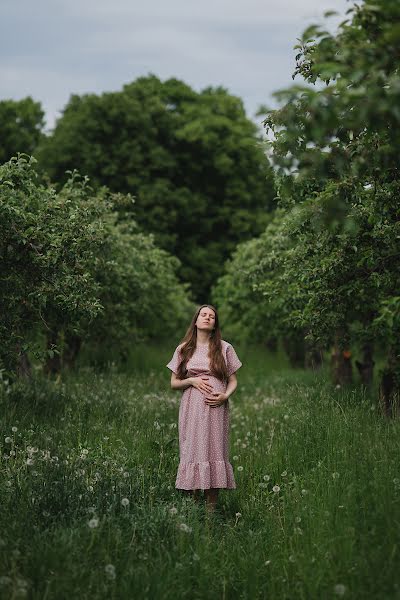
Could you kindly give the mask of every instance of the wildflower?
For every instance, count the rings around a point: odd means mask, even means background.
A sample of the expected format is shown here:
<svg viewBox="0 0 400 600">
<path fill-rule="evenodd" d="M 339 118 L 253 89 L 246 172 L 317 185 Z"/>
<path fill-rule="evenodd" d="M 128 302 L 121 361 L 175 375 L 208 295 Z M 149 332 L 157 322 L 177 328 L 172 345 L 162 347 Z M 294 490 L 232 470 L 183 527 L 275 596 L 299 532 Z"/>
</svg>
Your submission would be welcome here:
<svg viewBox="0 0 400 600">
<path fill-rule="evenodd" d="M 237 512 L 235 516 L 237 517 L 235 518 L 239 518 L 243 515 L 239 512 Z"/>
<path fill-rule="evenodd" d="M 285 470 L 281 473 L 281 477 L 286 477 L 287 475 L 287 471 Z"/>
<path fill-rule="evenodd" d="M 105 571 L 107 578 L 112 579 L 112 580 L 116 578 L 116 571 L 114 565 L 110 564 L 106 564 L 108 565 L 105 565 Z"/>
<path fill-rule="evenodd" d="M 89 451 L 88 450 L 84 448 L 83 450 L 82 448 L 81 455 L 87 456 L 85 455 L 88 455 Z"/>
<path fill-rule="evenodd" d="M 239 471 L 243 471 L 243 466 L 238 466 L 237 469 Z"/>
<path fill-rule="evenodd" d="M 275 493 L 278 493 L 280 490 L 281 489 L 279 485 L 275 484 L 277 485 L 272 486 L 274 487 L 272 488 Z"/>
<path fill-rule="evenodd" d="M 93 518 L 89 520 L 88 525 L 91 529 L 98 527 L 99 521 L 99 519 L 95 517 L 93 517 Z"/>
<path fill-rule="evenodd" d="M 335 479 L 339 478 L 339 476 L 340 476 L 338 472 L 333 472 L 332 474 L 332 478 Z"/>
<path fill-rule="evenodd" d="M 192 530 L 192 528 L 188 526 L 188 525 L 184 523 L 180 523 L 178 526 L 180 530 L 185 531 L 183 532 L 190 533 Z"/>
<path fill-rule="evenodd" d="M 271 562 L 271 560 L 266 560 L 264 564 L 266 565 L 264 566 L 268 566 Z"/>
<path fill-rule="evenodd" d="M 5 438 L 5 443 L 12 443 L 12 438 L 8 436 L 6 437 Z"/>
<path fill-rule="evenodd" d="M 15 426 L 14 426 L 11 428 L 14 433 L 17 432 L 18 428 Z"/>
<path fill-rule="evenodd" d="M 129 506 L 129 500 L 128 498 L 124 498 L 121 500 L 121 504 L 124 508 L 125 507 Z"/>
<path fill-rule="evenodd" d="M 125 471 L 123 474 L 123 476 L 124 478 L 128 478 L 129 476 L 129 472 Z"/>
<path fill-rule="evenodd" d="M 236 455 L 234 456 L 233 457 L 234 462 L 235 461 L 239 459 L 240 458 Z"/>
<path fill-rule="evenodd" d="M 178 511 L 176 507 L 172 507 L 169 509 L 169 513 L 172 514 L 172 515 L 177 514 Z"/>
<path fill-rule="evenodd" d="M 296 516 L 295 521 L 296 523 L 300 523 L 301 522 L 301 518 L 300 516 Z"/>
<path fill-rule="evenodd" d="M 302 489 L 301 491 L 302 495 L 305 495 L 309 492 L 305 489 Z"/>
<path fill-rule="evenodd" d="M 264 475 L 263 477 L 264 481 L 268 481 L 270 480 L 270 476 L 268 475 Z"/>
<path fill-rule="evenodd" d="M 334 593 L 339 596 L 343 596 L 345 594 L 346 590 L 346 586 L 342 584 L 336 584 L 334 587 Z"/>
<path fill-rule="evenodd" d="M 26 460 L 26 464 L 30 466 L 34 464 L 35 461 L 31 458 L 29 458 Z"/>
<path fill-rule="evenodd" d="M 289 419 L 289 415 L 287 414 L 284 415 L 284 420 L 288 420 Z"/>
</svg>

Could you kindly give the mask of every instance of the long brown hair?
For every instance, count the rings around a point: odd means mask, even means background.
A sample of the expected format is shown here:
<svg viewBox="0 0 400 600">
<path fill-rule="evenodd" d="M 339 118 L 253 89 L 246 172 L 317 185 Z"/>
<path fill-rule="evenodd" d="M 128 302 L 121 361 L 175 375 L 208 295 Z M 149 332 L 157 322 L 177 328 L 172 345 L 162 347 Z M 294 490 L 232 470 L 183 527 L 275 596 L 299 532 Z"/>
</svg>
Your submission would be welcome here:
<svg viewBox="0 0 400 600">
<path fill-rule="evenodd" d="M 221 380 L 228 381 L 228 373 L 226 364 L 222 353 L 221 332 L 219 325 L 218 313 L 215 307 L 209 304 L 202 304 L 195 312 L 191 322 L 180 344 L 183 344 L 180 350 L 181 354 L 181 361 L 178 367 L 178 371 L 177 375 L 179 379 L 184 379 L 187 373 L 186 364 L 193 354 L 196 348 L 197 342 L 197 330 L 196 321 L 201 310 L 205 307 L 211 308 L 215 314 L 214 328 L 210 335 L 208 355 L 210 359 L 210 370 L 214 376 Z"/>
</svg>

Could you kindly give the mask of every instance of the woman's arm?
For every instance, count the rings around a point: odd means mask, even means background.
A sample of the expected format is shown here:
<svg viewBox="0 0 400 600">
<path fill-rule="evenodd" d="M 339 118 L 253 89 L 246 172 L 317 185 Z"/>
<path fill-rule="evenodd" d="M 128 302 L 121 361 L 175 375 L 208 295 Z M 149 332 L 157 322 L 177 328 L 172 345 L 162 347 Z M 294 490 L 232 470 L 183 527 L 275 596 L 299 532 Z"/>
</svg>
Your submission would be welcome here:
<svg viewBox="0 0 400 600">
<path fill-rule="evenodd" d="M 177 390 L 181 389 L 185 389 L 190 386 L 193 385 L 191 377 L 181 380 L 177 378 L 176 374 L 173 371 L 171 374 L 171 388 Z"/>
<path fill-rule="evenodd" d="M 231 374 L 233 375 L 230 375 L 225 393 L 227 396 L 229 398 L 237 388 L 237 378 L 235 373 Z"/>
</svg>

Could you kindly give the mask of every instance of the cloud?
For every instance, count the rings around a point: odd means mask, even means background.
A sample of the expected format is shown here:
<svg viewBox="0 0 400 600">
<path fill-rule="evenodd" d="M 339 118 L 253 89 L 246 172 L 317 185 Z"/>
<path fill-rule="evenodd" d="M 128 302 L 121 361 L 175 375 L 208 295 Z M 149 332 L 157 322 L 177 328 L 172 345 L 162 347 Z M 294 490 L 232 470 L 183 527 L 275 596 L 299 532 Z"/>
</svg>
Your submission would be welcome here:
<svg viewBox="0 0 400 600">
<path fill-rule="evenodd" d="M 339 10 L 340 16 L 329 20 L 331 30 L 352 4 L 345 0 L 282 0 L 278 2 L 270 0 L 168 0 L 148 0 L 144 3 L 137 0 L 84 0 L 43 0 L 35 5 L 35 10 L 24 0 L 16 4 L 10 0 L 3 0 L 1 11 L 0 49 L 2 56 L 0 71 L 3 98 L 20 98 L 29 95 L 43 103 L 50 129 L 72 93 L 97 93 L 121 89 L 123 85 L 142 75 L 153 73 L 163 79 L 176 76 L 198 90 L 209 85 L 220 85 L 242 97 L 250 117 L 262 102 L 273 106 L 272 91 L 292 84 L 291 76 L 295 66 L 293 46 L 305 27 L 314 22 L 323 23 L 323 12 L 328 9 Z"/>
</svg>

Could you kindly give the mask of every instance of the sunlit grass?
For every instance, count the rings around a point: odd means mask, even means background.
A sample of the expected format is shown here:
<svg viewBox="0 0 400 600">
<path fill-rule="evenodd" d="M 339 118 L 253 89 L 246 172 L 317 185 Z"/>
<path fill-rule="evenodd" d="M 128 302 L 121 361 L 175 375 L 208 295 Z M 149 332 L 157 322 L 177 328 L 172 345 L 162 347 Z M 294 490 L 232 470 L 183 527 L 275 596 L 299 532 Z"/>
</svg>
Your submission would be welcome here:
<svg viewBox="0 0 400 600">
<path fill-rule="evenodd" d="M 326 369 L 315 373 L 289 369 L 284 360 L 273 360 L 259 349 L 238 351 L 244 365 L 238 373 L 239 386 L 231 400 L 230 456 L 238 489 L 220 491 L 218 513 L 207 516 L 203 506 L 174 488 L 179 455 L 177 425 L 180 394 L 169 388 L 169 373 L 165 367 L 170 352 L 161 348 L 146 352 L 147 364 L 131 364 L 124 374 L 112 368 L 105 374 L 86 369 L 63 377 L 58 383 L 39 380 L 2 393 L 0 578 L 0 597 L 58 598 L 335 598 L 399 597 L 397 569 L 400 507 L 400 443 L 398 422 L 385 422 L 376 407 L 374 389 L 369 395 L 353 386 L 345 390 L 330 387 Z"/>
</svg>

